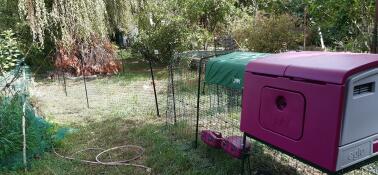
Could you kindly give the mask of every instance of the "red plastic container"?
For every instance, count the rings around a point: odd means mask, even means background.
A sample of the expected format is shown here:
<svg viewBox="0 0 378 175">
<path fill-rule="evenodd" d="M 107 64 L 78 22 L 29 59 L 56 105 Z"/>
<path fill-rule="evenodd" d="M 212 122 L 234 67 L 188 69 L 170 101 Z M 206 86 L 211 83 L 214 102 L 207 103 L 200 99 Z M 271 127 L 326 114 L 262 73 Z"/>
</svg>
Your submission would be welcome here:
<svg viewBox="0 0 378 175">
<path fill-rule="evenodd" d="M 236 158 L 240 159 L 243 158 L 243 153 L 244 155 L 243 148 L 243 138 L 239 136 L 231 136 L 224 138 L 222 142 L 222 149 L 227 153 L 233 157 Z M 248 152 L 249 152 L 252 146 L 250 142 L 246 141 L 245 151 Z"/>
<path fill-rule="evenodd" d="M 204 130 L 200 132 L 201 138 L 201 139 L 204 143 L 213 148 L 221 148 L 221 144 L 223 139 L 221 133 L 209 130 Z"/>
</svg>

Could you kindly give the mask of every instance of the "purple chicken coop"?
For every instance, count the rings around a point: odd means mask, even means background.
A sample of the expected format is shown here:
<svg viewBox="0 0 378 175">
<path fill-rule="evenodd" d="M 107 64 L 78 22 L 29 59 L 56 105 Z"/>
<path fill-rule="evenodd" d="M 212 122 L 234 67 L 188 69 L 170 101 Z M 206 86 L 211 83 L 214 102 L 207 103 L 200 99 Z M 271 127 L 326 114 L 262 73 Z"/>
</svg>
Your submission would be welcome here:
<svg viewBox="0 0 378 175">
<path fill-rule="evenodd" d="M 378 55 L 366 54 L 311 52 L 290 52 L 288 53 L 278 54 L 250 62 L 247 66 L 244 79 L 243 105 L 240 130 L 248 136 L 272 146 L 326 171 L 337 172 L 372 158 L 378 154 L 378 94 L 377 90 L 378 76 Z"/>
</svg>

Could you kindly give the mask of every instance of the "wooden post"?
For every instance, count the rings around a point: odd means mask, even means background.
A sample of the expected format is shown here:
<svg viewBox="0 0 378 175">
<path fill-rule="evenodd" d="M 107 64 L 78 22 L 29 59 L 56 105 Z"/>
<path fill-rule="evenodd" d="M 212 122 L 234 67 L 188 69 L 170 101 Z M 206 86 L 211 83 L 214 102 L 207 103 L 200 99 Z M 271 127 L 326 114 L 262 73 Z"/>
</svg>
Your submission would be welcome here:
<svg viewBox="0 0 378 175">
<path fill-rule="evenodd" d="M 27 164 L 26 147 L 26 96 L 27 86 L 25 82 L 27 81 L 26 76 L 25 65 L 22 64 L 23 68 L 23 78 L 24 86 L 22 98 L 23 102 L 23 109 L 22 124 L 23 142 L 23 161 L 25 172 L 27 171 Z"/>
</svg>

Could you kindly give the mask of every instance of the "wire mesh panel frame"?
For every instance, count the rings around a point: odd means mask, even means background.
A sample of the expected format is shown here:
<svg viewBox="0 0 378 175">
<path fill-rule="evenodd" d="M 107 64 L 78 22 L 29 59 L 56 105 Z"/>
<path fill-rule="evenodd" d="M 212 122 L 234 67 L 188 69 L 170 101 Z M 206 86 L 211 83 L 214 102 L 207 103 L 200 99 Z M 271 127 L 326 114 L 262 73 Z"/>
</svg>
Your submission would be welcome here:
<svg viewBox="0 0 378 175">
<path fill-rule="evenodd" d="M 173 61 L 168 68 L 169 78 L 167 89 L 167 100 L 166 123 L 172 135 L 177 139 L 178 135 L 185 136 L 181 138 L 192 140 L 194 143 L 194 147 L 197 148 L 199 133 L 202 129 L 208 129 L 220 132 L 225 136 L 236 135 L 242 136 L 244 134 L 239 130 L 242 95 L 242 90 L 231 89 L 220 85 L 205 83 L 205 71 L 208 58 L 200 58 L 186 60 L 186 65 L 179 62 L 186 59 L 178 58 Z M 283 165 L 293 167 L 300 174 L 327 174 L 308 164 L 301 161 L 295 157 L 286 154 L 258 141 L 249 138 L 248 140 L 255 145 L 259 145 L 262 151 L 261 153 L 269 156 L 274 161 L 278 162 Z M 378 164 L 374 163 L 345 173 L 349 174 L 378 174 Z M 188 86 L 188 80 L 198 83 L 196 88 Z M 190 87 L 190 92 L 182 93 L 180 87 Z M 191 104 L 186 106 L 182 104 Z M 188 79 L 189 76 L 193 79 Z"/>
</svg>

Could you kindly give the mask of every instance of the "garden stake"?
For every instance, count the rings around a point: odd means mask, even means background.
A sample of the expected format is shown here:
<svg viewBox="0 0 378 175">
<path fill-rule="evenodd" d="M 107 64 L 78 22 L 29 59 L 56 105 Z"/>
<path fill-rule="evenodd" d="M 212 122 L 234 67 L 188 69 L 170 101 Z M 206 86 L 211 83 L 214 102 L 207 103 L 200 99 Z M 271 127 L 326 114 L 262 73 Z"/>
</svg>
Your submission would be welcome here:
<svg viewBox="0 0 378 175">
<path fill-rule="evenodd" d="M 68 96 L 67 91 L 66 82 L 65 75 L 65 71 L 64 70 L 66 69 L 62 68 L 62 72 L 64 87 L 65 95 Z M 63 61 L 61 57 L 61 63 L 63 66 Z"/>
<path fill-rule="evenodd" d="M 196 121 L 196 125 L 195 142 L 195 148 L 199 147 L 198 146 L 198 137 L 199 127 L 198 129 L 199 125 L 199 119 L 200 105 L 200 101 L 201 85 L 201 81 L 202 65 L 202 57 L 199 62 L 198 69 L 199 70 L 198 77 L 198 83 L 197 100 L 197 108 Z"/>
<path fill-rule="evenodd" d="M 150 58 L 149 61 L 150 72 L 152 80 L 154 93 L 155 99 L 155 103 L 157 112 L 157 116 L 160 117 L 158 102 L 156 88 L 154 74 L 153 72 L 152 61 Z"/>
<path fill-rule="evenodd" d="M 175 96 L 174 81 L 173 67 L 171 63 L 170 68 L 171 80 L 172 88 L 171 86 L 172 90 L 173 102 L 174 118 L 174 124 L 176 124 L 176 105 Z"/>
<path fill-rule="evenodd" d="M 89 108 L 88 91 L 87 93 L 87 91 L 86 78 L 84 70 L 84 64 L 83 66 L 84 62 L 83 64 L 84 61 L 83 60 L 84 58 L 81 59 L 82 71 L 80 72 L 82 72 L 84 83 L 86 96 L 87 108 Z"/>
</svg>

